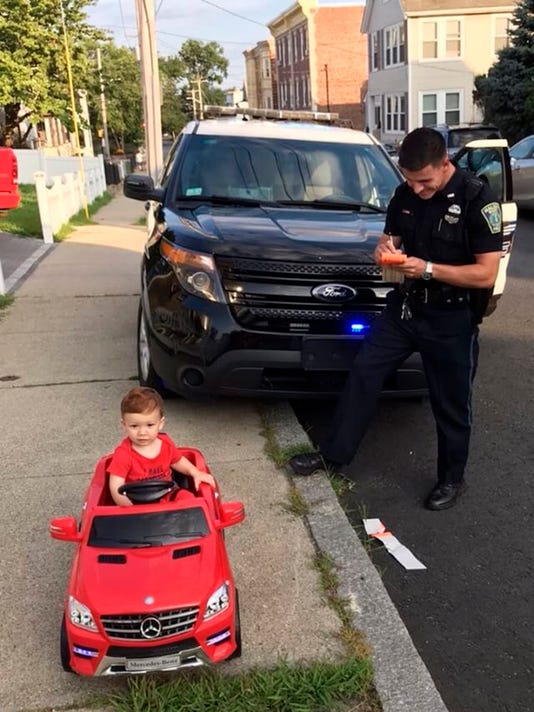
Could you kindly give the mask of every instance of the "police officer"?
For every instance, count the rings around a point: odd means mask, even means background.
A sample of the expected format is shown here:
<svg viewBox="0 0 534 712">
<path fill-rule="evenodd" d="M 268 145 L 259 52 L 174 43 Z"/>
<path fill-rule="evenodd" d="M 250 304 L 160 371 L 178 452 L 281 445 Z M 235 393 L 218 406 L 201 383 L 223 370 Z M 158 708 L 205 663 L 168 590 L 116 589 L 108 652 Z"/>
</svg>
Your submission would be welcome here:
<svg viewBox="0 0 534 712">
<path fill-rule="evenodd" d="M 465 487 L 464 472 L 467 460 L 471 427 L 471 395 L 478 354 L 478 326 L 497 276 L 502 246 L 502 222 L 500 205 L 485 182 L 457 168 L 449 161 L 444 140 L 439 132 L 425 127 L 410 132 L 402 142 L 398 162 L 406 182 L 397 189 L 388 207 L 385 229 L 375 250 L 375 259 L 379 264 L 384 253 L 405 252 L 407 259 L 396 267 L 403 280 L 388 296 L 386 308 L 375 321 L 356 358 L 336 410 L 330 433 L 320 444 L 320 451 L 293 456 L 288 464 L 296 474 L 307 475 L 325 467 L 336 470 L 351 461 L 375 411 L 384 381 L 414 351 L 420 352 L 427 380 L 431 405 L 437 428 L 437 484 L 426 499 L 426 506 L 434 511 L 452 507 Z"/>
</svg>

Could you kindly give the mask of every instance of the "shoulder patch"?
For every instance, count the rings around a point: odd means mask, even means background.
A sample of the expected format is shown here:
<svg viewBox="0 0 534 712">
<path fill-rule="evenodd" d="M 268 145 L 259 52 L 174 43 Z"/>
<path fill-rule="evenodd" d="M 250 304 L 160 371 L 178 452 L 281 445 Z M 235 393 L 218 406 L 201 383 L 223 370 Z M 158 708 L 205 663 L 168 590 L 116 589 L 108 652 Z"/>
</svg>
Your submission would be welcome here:
<svg viewBox="0 0 534 712">
<path fill-rule="evenodd" d="M 492 202 L 482 207 L 481 212 L 492 234 L 496 234 L 500 232 L 502 223 L 501 214 L 501 205 L 497 202 Z"/>
</svg>

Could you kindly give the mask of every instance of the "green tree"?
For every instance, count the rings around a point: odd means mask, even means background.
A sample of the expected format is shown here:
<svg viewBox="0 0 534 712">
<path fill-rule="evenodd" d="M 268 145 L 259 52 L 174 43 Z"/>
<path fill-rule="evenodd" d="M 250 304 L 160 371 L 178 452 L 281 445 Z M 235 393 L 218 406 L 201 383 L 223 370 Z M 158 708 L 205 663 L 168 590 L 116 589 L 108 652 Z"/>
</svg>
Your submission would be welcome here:
<svg viewBox="0 0 534 712">
<path fill-rule="evenodd" d="M 174 136 L 179 133 L 189 119 L 187 108 L 184 104 L 181 88 L 184 82 L 184 66 L 182 62 L 178 57 L 174 57 L 160 58 L 159 63 L 161 92 L 162 98 L 161 117 L 162 129 L 163 133 L 168 133 Z"/>
<path fill-rule="evenodd" d="M 513 24 L 509 33 L 511 45 L 500 50 L 497 61 L 489 70 L 487 75 L 480 75 L 475 78 L 475 96 L 483 111 L 485 120 L 498 126 L 511 144 L 532 132 L 534 124 L 534 0 L 520 0 L 513 13 Z"/>
<path fill-rule="evenodd" d="M 134 145 L 139 145 L 144 139 L 142 94 L 139 64 L 132 49 L 124 47 L 117 47 L 111 40 L 100 45 L 102 69 L 101 76 L 104 88 L 110 149 L 115 152 L 124 152 Z M 102 129 L 102 119 L 100 95 L 100 77 L 96 67 L 96 61 L 93 59 L 93 68 L 89 86 L 91 125 Z"/>
<path fill-rule="evenodd" d="M 5 137 L 24 142 L 24 137 L 19 126 L 26 120 L 35 122 L 47 115 L 57 116 L 69 127 L 71 117 L 64 37 L 60 4 L 58 0 L 0 0 L 0 103 L 5 109 Z M 84 87 L 89 69 L 86 51 L 87 41 L 100 36 L 99 31 L 89 25 L 84 10 L 97 0 L 63 0 L 63 4 L 73 76 L 76 80 L 76 89 Z"/>
<path fill-rule="evenodd" d="M 223 47 L 217 43 L 213 41 L 205 43 L 197 40 L 189 39 L 183 43 L 178 53 L 178 57 L 183 64 L 184 70 L 184 76 L 189 83 L 201 81 L 209 85 L 214 84 L 219 84 L 228 76 L 228 61 L 224 56 Z"/>
</svg>

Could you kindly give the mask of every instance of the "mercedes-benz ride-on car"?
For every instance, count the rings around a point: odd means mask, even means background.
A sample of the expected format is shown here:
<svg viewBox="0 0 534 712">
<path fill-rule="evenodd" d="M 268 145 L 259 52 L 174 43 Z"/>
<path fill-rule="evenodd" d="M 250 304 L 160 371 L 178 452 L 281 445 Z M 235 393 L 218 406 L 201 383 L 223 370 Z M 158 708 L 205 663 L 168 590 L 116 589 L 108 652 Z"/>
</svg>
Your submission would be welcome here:
<svg viewBox="0 0 534 712">
<path fill-rule="evenodd" d="M 141 294 L 138 325 L 138 359 L 140 383 L 193 398 L 220 395 L 270 395 L 280 397 L 333 396 L 340 391 L 351 363 L 375 317 L 381 312 L 392 284 L 385 281 L 372 253 L 383 229 L 387 204 L 403 177 L 380 143 L 368 133 L 310 121 L 252 119 L 246 115 L 189 122 L 173 145 L 157 186 L 148 175 L 133 174 L 126 177 L 124 189 L 126 196 L 148 202 L 148 235 L 141 266 Z M 418 354 L 413 356 L 385 383 L 385 395 L 423 395 L 427 389 Z M 501 156 L 501 200 L 512 199 L 506 141 L 500 140 L 486 142 Z M 503 270 L 495 294 L 501 294 L 516 216 L 514 204 L 505 203 L 507 246 L 502 259 Z"/>
</svg>

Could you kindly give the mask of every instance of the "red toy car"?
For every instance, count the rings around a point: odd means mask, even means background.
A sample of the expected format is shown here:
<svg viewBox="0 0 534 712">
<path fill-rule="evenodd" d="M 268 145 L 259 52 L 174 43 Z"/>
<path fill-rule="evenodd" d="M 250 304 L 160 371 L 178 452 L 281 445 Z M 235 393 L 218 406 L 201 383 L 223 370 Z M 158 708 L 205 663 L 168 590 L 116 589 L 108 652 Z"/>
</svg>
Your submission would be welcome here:
<svg viewBox="0 0 534 712">
<path fill-rule="evenodd" d="M 73 516 L 56 518 L 50 521 L 50 534 L 55 539 L 78 543 L 66 595 L 60 642 L 61 662 L 66 671 L 92 676 L 165 671 L 220 662 L 241 655 L 241 640 L 238 598 L 224 542 L 224 528 L 240 523 L 245 518 L 242 502 L 222 503 L 218 491 L 202 483 L 196 498 L 172 501 L 172 491 L 178 487 L 175 482 L 152 480 L 123 484 L 123 491 L 135 504 L 127 508 L 113 504 L 108 486 L 107 466 L 110 458 L 108 454 L 99 460 L 86 494 L 79 525 Z M 183 455 L 204 471 L 209 471 L 199 450 L 186 449 Z"/>
<path fill-rule="evenodd" d="M 20 194 L 18 190 L 18 165 L 16 155 L 12 148 L 8 147 L 0 147 L 0 214 L 8 210 L 18 207 L 20 200 Z"/>
</svg>

